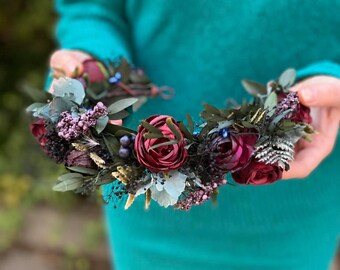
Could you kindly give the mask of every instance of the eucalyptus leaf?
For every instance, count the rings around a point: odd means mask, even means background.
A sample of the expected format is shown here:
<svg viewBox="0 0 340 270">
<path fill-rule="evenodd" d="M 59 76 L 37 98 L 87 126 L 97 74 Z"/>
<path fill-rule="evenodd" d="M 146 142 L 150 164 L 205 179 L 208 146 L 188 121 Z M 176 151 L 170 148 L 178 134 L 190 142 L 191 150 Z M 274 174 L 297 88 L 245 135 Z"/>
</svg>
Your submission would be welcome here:
<svg viewBox="0 0 340 270">
<path fill-rule="evenodd" d="M 69 101 L 68 101 L 61 97 L 54 97 L 52 101 L 49 105 L 49 114 L 51 118 L 54 122 L 57 121 L 57 120 L 62 112 L 71 110 L 73 104 Z"/>
<path fill-rule="evenodd" d="M 97 175 L 98 173 L 98 171 L 96 170 L 84 167 L 78 167 L 74 166 L 72 167 L 67 167 L 68 170 L 69 168 L 69 170 L 83 174 L 93 175 Z"/>
<path fill-rule="evenodd" d="M 277 107 L 278 98 L 276 92 L 272 91 L 266 99 L 264 104 L 264 108 L 268 110 L 268 115 L 271 116 L 274 112 L 274 110 L 273 110 L 276 105 Z"/>
<path fill-rule="evenodd" d="M 129 112 L 125 111 L 127 110 L 123 110 L 119 112 L 118 113 L 109 115 L 109 119 L 112 120 L 118 120 L 123 119 L 130 115 Z"/>
<path fill-rule="evenodd" d="M 266 86 L 261 84 L 254 81 L 248 80 L 243 80 L 241 81 L 242 85 L 247 92 L 253 96 L 257 97 L 262 95 L 266 95 L 267 93 L 267 91 Z"/>
<path fill-rule="evenodd" d="M 62 77 L 57 80 L 53 85 L 53 95 L 57 97 L 66 97 L 64 96 L 72 97 L 72 101 L 73 99 L 79 106 L 83 101 L 85 97 L 85 91 L 83 86 L 81 82 L 75 79 L 70 78 L 66 77 Z"/>
<path fill-rule="evenodd" d="M 26 108 L 26 112 L 34 112 L 38 110 L 47 105 L 46 103 L 34 103 L 30 105 Z"/>
<path fill-rule="evenodd" d="M 186 118 L 187 120 L 190 133 L 192 134 L 194 130 L 194 123 L 192 119 L 192 118 L 189 113 L 186 113 Z"/>
<path fill-rule="evenodd" d="M 292 68 L 291 68 L 284 71 L 279 78 L 279 84 L 283 87 L 287 87 L 291 86 L 295 82 L 296 76 L 296 70 Z"/>
<path fill-rule="evenodd" d="M 170 117 L 166 119 L 166 123 L 170 130 L 172 131 L 176 138 L 176 140 L 181 141 L 183 139 L 181 133 L 179 131 L 177 126 L 173 123 L 171 118 Z"/>
<path fill-rule="evenodd" d="M 156 127 L 155 127 L 149 123 L 145 121 L 143 121 L 142 120 L 141 125 L 150 132 L 152 133 L 161 134 L 159 135 L 163 134 L 161 130 L 160 130 Z"/>
<path fill-rule="evenodd" d="M 109 115 L 118 113 L 119 112 L 131 106 L 139 100 L 136 98 L 124 98 L 126 99 L 122 99 L 115 102 L 108 107 L 108 113 Z"/>
<path fill-rule="evenodd" d="M 105 128 L 108 122 L 109 118 L 108 116 L 102 116 L 98 118 L 97 121 L 95 128 L 98 134 L 100 134 Z"/>
<path fill-rule="evenodd" d="M 172 140 L 165 142 L 154 145 L 147 150 L 152 150 L 162 146 L 173 145 L 173 144 L 177 144 L 179 142 L 176 140 Z"/>
<path fill-rule="evenodd" d="M 72 178 L 61 182 L 55 185 L 53 188 L 54 191 L 63 192 L 74 190 L 80 187 L 83 183 L 83 178 Z"/>
<path fill-rule="evenodd" d="M 69 173 L 62 175 L 58 177 L 58 181 L 60 182 L 75 178 L 82 178 L 83 176 L 81 174 L 77 173 Z"/>
</svg>

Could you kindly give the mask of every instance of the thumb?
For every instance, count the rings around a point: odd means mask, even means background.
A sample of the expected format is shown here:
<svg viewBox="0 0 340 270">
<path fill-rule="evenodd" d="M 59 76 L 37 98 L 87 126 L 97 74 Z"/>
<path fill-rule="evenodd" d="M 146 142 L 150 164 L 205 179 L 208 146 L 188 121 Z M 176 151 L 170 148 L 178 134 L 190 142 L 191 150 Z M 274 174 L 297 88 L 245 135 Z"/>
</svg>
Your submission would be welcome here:
<svg viewBox="0 0 340 270">
<path fill-rule="evenodd" d="M 299 98 L 302 104 L 306 106 L 313 107 L 333 107 L 340 108 L 340 85 L 334 84 L 316 84 L 312 85 L 304 86 L 299 87 L 298 92 Z"/>
</svg>

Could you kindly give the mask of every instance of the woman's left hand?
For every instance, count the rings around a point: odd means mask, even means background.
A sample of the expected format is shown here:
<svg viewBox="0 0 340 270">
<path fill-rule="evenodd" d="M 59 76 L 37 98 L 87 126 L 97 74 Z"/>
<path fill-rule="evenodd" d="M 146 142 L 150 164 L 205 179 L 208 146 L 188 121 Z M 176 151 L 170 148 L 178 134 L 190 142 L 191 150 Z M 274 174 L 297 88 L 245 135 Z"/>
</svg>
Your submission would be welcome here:
<svg viewBox="0 0 340 270">
<path fill-rule="evenodd" d="M 296 152 L 295 159 L 290 165 L 290 170 L 283 173 L 283 179 L 300 178 L 304 178 L 314 171 L 317 167 L 333 150 L 339 128 L 340 120 L 340 79 L 328 76 L 316 76 L 305 80 L 293 87 L 292 91 L 297 91 L 302 104 L 311 108 L 311 113 L 313 121 L 312 125 L 316 132 L 312 137 L 312 142 L 300 141 L 298 144 L 298 151 Z"/>
</svg>

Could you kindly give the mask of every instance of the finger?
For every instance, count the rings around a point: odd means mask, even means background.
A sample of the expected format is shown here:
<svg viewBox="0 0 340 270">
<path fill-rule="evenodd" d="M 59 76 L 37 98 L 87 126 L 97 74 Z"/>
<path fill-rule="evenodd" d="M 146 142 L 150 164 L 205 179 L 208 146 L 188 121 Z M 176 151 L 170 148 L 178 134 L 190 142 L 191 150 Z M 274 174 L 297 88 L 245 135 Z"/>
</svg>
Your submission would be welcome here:
<svg viewBox="0 0 340 270">
<path fill-rule="evenodd" d="M 283 173 L 283 179 L 300 178 L 304 178 L 308 176 L 311 172 L 315 170 L 320 163 L 330 154 L 334 146 L 338 130 L 338 124 L 335 120 L 327 124 L 327 134 L 324 129 L 322 133 L 313 135 L 312 143 L 303 145 L 306 147 L 298 151 L 295 157 L 295 159 L 290 165 L 290 170 Z"/>
<path fill-rule="evenodd" d="M 301 103 L 307 106 L 312 107 L 331 107 L 340 108 L 340 85 L 334 83 L 330 84 L 317 84 L 306 86 L 302 86 L 298 89 L 298 93 Z"/>
<path fill-rule="evenodd" d="M 57 73 L 63 73 L 62 75 L 73 77 L 76 71 L 80 74 L 82 74 L 83 70 L 83 66 L 82 64 L 84 61 L 92 58 L 90 55 L 80 51 L 66 50 L 58 50 L 51 56 L 50 63 L 51 68 Z"/>
</svg>

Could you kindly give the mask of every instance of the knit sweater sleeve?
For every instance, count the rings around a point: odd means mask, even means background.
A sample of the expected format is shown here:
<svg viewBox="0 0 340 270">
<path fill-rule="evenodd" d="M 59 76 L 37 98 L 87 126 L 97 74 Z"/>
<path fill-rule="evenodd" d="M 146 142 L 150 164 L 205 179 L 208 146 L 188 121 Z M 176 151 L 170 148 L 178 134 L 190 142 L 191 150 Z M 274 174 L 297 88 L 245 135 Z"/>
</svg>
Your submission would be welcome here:
<svg viewBox="0 0 340 270">
<path fill-rule="evenodd" d="M 317 62 L 307 66 L 297 71 L 297 79 L 299 80 L 303 79 L 307 77 L 319 75 L 326 75 L 333 76 L 339 78 L 340 78 L 340 65 L 334 62 L 330 61 L 320 61 L 322 62 Z"/>
<path fill-rule="evenodd" d="M 109 58 L 114 59 L 119 56 L 123 56 L 131 61 L 131 53 L 129 41 L 129 28 L 125 16 L 125 0 L 119 0 L 110 1 L 106 0 L 88 0 L 84 1 L 76 0 L 56 0 L 56 10 L 59 15 L 59 20 L 57 24 L 56 31 L 57 39 L 61 48 L 70 49 L 77 49 L 87 52 L 96 57 L 104 60 Z"/>
</svg>

